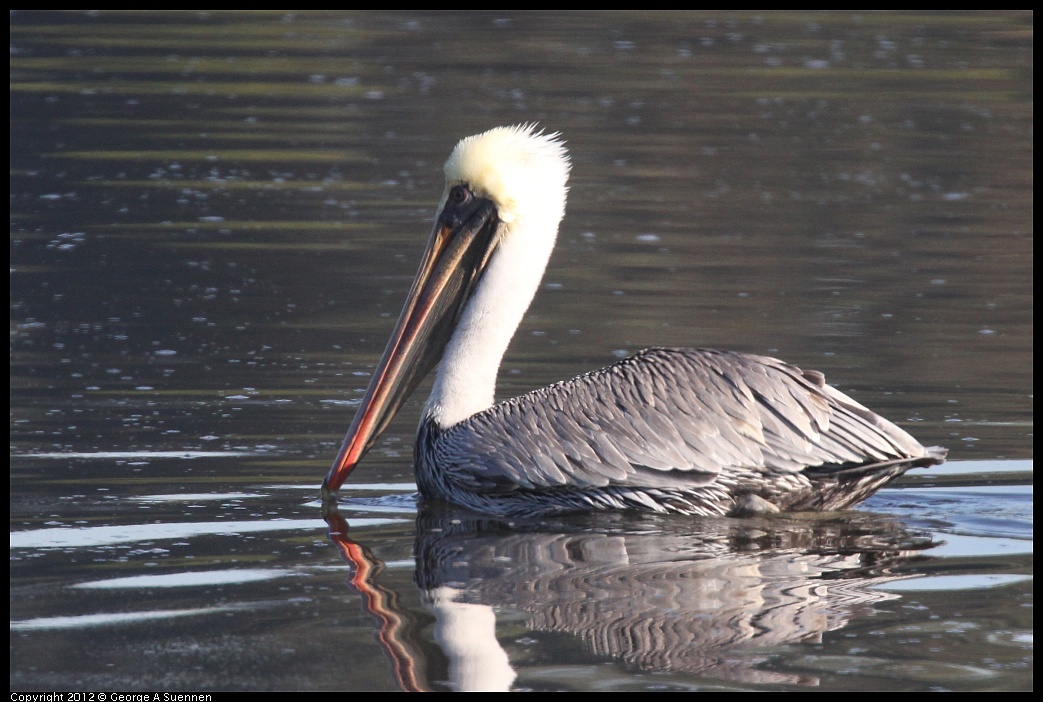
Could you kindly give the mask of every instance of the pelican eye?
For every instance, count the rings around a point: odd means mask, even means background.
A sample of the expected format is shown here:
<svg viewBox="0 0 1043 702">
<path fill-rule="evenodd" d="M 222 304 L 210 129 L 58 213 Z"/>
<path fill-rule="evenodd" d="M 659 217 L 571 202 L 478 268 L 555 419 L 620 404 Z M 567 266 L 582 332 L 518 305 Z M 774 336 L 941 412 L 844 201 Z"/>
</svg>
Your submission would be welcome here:
<svg viewBox="0 0 1043 702">
<path fill-rule="evenodd" d="M 469 217 L 473 214 L 474 207 L 479 204 L 470 188 L 464 184 L 457 184 L 450 189 L 441 217 L 443 224 L 454 228 L 459 226 Z"/>
<path fill-rule="evenodd" d="M 455 185 L 450 191 L 448 201 L 449 202 L 456 205 L 463 205 L 469 202 L 473 196 L 471 190 L 465 185 Z"/>
</svg>

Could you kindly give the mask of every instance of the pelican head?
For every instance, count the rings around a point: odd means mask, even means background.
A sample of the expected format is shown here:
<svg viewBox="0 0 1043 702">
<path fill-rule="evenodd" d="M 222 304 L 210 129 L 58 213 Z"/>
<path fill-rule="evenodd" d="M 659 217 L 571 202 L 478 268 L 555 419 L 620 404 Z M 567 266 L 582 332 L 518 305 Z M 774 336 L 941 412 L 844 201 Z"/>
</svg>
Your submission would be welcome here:
<svg viewBox="0 0 1043 702">
<path fill-rule="evenodd" d="M 338 455 L 322 486 L 324 497 L 337 490 L 367 452 L 423 377 L 442 359 L 435 385 L 424 415 L 446 428 L 492 405 L 497 369 L 509 342 L 537 290 L 555 242 L 558 226 L 564 214 L 570 163 L 558 134 L 543 134 L 533 124 L 494 129 L 459 141 L 445 165 L 446 184 L 430 239 L 406 303 Z"/>
<path fill-rule="evenodd" d="M 444 166 L 447 186 L 438 210 L 443 210 L 453 188 L 458 185 L 469 186 L 475 196 L 488 198 L 495 204 L 500 221 L 508 225 L 525 218 L 538 218 L 550 223 L 551 241 L 564 214 L 567 189 L 566 184 L 570 168 L 568 156 L 559 135 L 538 133 L 534 125 L 520 125 L 511 127 L 500 127 L 460 140 Z"/>
</svg>

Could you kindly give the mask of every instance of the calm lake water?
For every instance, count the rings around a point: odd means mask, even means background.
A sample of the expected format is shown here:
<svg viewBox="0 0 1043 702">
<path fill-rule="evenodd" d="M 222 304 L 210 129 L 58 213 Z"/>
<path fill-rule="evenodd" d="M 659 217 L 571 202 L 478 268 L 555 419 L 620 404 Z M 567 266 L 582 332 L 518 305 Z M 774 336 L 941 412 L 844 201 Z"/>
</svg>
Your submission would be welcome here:
<svg viewBox="0 0 1043 702">
<path fill-rule="evenodd" d="M 92 13 L 16 12 L 11 18 L 11 689 L 95 691 L 494 689 L 541 690 L 1027 690 L 1032 688 L 1032 229 L 1033 17 L 1031 13 Z M 441 164 L 459 137 L 525 121 L 562 133 L 574 158 L 568 212 L 544 283 L 505 360 L 498 394 L 504 398 L 599 367 L 648 345 L 716 346 L 776 356 L 825 373 L 828 381 L 929 443 L 949 446 L 949 464 L 912 474 L 849 513 L 753 520 L 699 520 L 623 515 L 506 523 L 417 503 L 410 459 L 424 384 L 342 491 L 341 523 L 322 521 L 317 494 L 411 283 L 442 188 Z"/>
</svg>

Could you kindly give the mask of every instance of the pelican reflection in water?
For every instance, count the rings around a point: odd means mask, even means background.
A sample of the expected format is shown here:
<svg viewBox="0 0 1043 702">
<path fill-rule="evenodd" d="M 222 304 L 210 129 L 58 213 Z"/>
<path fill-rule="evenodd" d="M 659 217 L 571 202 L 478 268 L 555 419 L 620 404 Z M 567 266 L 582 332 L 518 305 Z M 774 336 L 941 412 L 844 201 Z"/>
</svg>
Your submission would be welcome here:
<svg viewBox="0 0 1043 702">
<path fill-rule="evenodd" d="M 460 141 L 445 164 L 446 184 L 431 238 L 403 310 L 342 447 L 323 484 L 324 503 L 331 504 L 337 491 L 423 377 L 437 364 L 437 377 L 421 418 L 415 449 L 415 475 L 423 497 L 438 498 L 490 515 L 531 515 L 562 511 L 626 509 L 711 516 L 770 512 L 843 509 L 856 504 L 910 468 L 942 464 L 946 450 L 923 446 L 903 430 L 825 383 L 822 373 L 804 370 L 772 358 L 718 350 L 651 348 L 608 367 L 494 404 L 495 382 L 500 362 L 542 279 L 564 212 L 570 163 L 562 140 L 525 125 L 495 129 Z"/>
</svg>

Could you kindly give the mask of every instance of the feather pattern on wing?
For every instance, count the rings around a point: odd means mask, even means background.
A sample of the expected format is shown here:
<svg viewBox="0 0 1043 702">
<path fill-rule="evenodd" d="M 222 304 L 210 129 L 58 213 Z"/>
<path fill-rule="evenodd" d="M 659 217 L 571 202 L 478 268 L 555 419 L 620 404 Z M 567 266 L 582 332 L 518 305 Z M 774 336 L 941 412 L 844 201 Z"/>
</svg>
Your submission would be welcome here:
<svg viewBox="0 0 1043 702">
<path fill-rule="evenodd" d="M 826 384 L 821 373 L 806 371 L 772 358 L 716 350 L 654 348 L 600 370 L 499 403 L 444 430 L 423 421 L 417 447 L 418 481 L 424 494 L 503 513 L 526 512 L 534 507 L 528 494 L 559 491 L 561 499 L 544 504 L 567 508 L 649 504 L 660 511 L 718 514 L 736 513 L 744 496 L 757 496 L 780 510 L 798 508 L 810 490 L 841 481 L 846 473 L 888 480 L 912 466 L 940 463 L 938 452 L 923 447 L 907 433 Z M 848 484 L 842 501 L 831 507 L 829 495 L 815 497 L 828 508 L 839 508 L 858 501 Z"/>
</svg>

